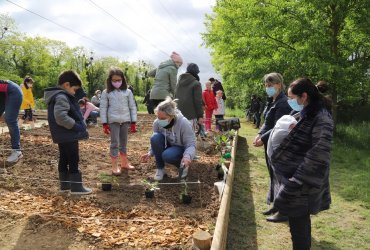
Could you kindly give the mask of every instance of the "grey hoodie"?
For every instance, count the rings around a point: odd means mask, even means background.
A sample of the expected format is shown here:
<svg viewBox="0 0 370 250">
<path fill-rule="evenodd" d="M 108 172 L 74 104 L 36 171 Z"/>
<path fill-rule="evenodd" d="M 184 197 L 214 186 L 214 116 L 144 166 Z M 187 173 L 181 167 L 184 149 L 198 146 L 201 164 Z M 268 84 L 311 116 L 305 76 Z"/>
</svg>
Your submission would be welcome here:
<svg viewBox="0 0 370 250">
<path fill-rule="evenodd" d="M 156 71 L 154 84 L 150 93 L 150 99 L 161 100 L 163 100 L 168 96 L 174 97 L 175 91 L 177 80 L 178 66 L 171 60 L 173 59 L 169 59 L 169 60 L 162 62 L 158 67 Z"/>
<path fill-rule="evenodd" d="M 153 123 L 153 133 L 162 133 L 165 137 L 165 141 L 166 145 L 172 145 L 181 146 L 185 148 L 183 155 L 184 158 L 193 159 L 195 155 L 196 147 L 196 140 L 194 131 L 193 131 L 191 123 L 182 115 L 180 111 L 176 110 L 176 116 L 175 121 L 173 127 L 167 129 L 160 127 L 158 123 L 158 118 Z M 150 150 L 150 154 L 153 155 L 151 148 Z"/>
</svg>

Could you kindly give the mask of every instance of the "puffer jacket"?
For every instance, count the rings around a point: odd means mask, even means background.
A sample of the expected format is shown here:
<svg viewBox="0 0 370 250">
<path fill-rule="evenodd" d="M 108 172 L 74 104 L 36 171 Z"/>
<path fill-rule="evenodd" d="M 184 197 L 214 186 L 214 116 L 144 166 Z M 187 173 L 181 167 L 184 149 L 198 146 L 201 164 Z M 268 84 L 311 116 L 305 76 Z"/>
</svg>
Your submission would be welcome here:
<svg viewBox="0 0 370 250">
<path fill-rule="evenodd" d="M 192 128 L 192 126 L 188 119 L 185 118 L 179 110 L 177 110 L 175 119 L 174 124 L 170 129 L 166 129 L 158 125 L 158 118 L 153 123 L 153 133 L 160 133 L 164 135 L 166 139 L 165 142 L 166 146 L 174 145 L 184 147 L 185 150 L 182 156 L 189 159 L 194 159 L 196 147 L 196 141 L 195 134 Z M 150 154 L 153 155 L 151 148 L 150 150 Z"/>
<path fill-rule="evenodd" d="M 88 133 L 76 98 L 63 89 L 55 87 L 45 89 L 44 93 L 44 97 L 45 101 L 48 106 L 48 118 L 49 128 L 51 133 L 52 139 L 54 143 L 62 143 L 71 142 L 88 138 Z M 73 128 L 76 123 L 80 124 L 85 129 L 82 131 L 75 131 Z"/>
<path fill-rule="evenodd" d="M 116 123 L 133 122 L 137 122 L 137 110 L 133 94 L 129 89 L 123 90 L 116 89 L 108 93 L 107 94 L 107 90 L 104 90 L 101 96 L 100 105 L 100 117 L 102 123 Z"/>
<path fill-rule="evenodd" d="M 178 108 L 186 118 L 190 120 L 200 118 L 202 118 L 204 113 L 203 111 L 202 90 L 201 84 L 199 82 L 194 76 L 189 73 L 185 73 L 179 76 L 179 80 L 176 91 L 176 97 L 178 100 Z"/>
<path fill-rule="evenodd" d="M 168 96 L 174 97 L 175 93 L 176 86 L 177 80 L 178 66 L 174 63 L 172 59 L 170 59 L 160 63 L 156 71 L 154 83 L 150 93 L 150 99 L 159 100 L 163 100 Z"/>
<path fill-rule="evenodd" d="M 329 112 L 325 109 L 322 109 L 314 115 L 302 115 L 302 117 L 294 128 L 273 153 L 270 159 L 273 171 L 278 181 L 274 183 L 274 189 L 279 191 L 275 195 L 274 206 L 282 213 L 291 217 L 300 216 L 308 213 L 315 214 L 321 211 L 329 208 L 331 201 L 329 182 L 330 151 L 333 133 L 333 121 Z M 303 184 L 301 185 L 294 181 L 288 179 L 293 177 Z"/>
</svg>

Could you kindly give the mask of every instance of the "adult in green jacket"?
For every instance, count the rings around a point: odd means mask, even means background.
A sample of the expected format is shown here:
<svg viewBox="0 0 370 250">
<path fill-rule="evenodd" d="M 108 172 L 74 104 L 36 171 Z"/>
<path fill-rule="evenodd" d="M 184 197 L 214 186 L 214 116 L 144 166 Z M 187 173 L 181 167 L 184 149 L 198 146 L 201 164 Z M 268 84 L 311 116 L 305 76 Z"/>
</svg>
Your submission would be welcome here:
<svg viewBox="0 0 370 250">
<path fill-rule="evenodd" d="M 149 72 L 149 76 L 155 76 L 154 83 L 150 93 L 150 99 L 155 107 L 161 102 L 165 100 L 167 96 L 174 97 L 175 95 L 175 91 L 177 79 L 178 68 L 182 65 L 183 61 L 180 55 L 176 52 L 172 52 L 170 59 L 165 61 L 161 63 L 156 70 Z"/>
</svg>

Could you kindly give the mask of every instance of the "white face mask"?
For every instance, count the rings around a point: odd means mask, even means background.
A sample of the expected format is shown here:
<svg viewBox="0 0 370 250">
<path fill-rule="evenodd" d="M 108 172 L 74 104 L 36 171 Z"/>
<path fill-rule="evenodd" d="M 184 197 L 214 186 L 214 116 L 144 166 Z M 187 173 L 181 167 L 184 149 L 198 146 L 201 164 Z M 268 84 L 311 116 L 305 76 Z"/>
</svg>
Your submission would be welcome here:
<svg viewBox="0 0 370 250">
<path fill-rule="evenodd" d="M 33 87 L 33 84 L 27 84 L 28 87 L 31 88 Z"/>
</svg>

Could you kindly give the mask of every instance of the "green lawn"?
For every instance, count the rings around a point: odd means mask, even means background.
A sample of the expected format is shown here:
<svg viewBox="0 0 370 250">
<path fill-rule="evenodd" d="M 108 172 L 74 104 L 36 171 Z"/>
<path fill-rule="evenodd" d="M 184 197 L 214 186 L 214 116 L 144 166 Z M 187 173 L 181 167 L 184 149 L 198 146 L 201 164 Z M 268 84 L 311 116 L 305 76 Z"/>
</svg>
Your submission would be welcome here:
<svg viewBox="0 0 370 250">
<path fill-rule="evenodd" d="M 332 150 L 331 179 L 332 204 L 331 209 L 312 217 L 312 230 L 313 242 L 312 249 L 370 249 L 370 163 L 369 136 L 370 126 L 364 123 L 358 125 L 344 126 L 338 126 Z M 243 123 L 239 133 L 238 148 L 236 158 L 236 164 L 228 234 L 228 249 L 232 250 L 237 249 L 292 249 L 289 228 L 286 223 L 269 223 L 261 213 L 268 208 L 266 202 L 266 194 L 268 186 L 268 173 L 265 164 L 263 149 L 253 147 L 252 142 L 257 132 L 250 123 Z"/>
</svg>

